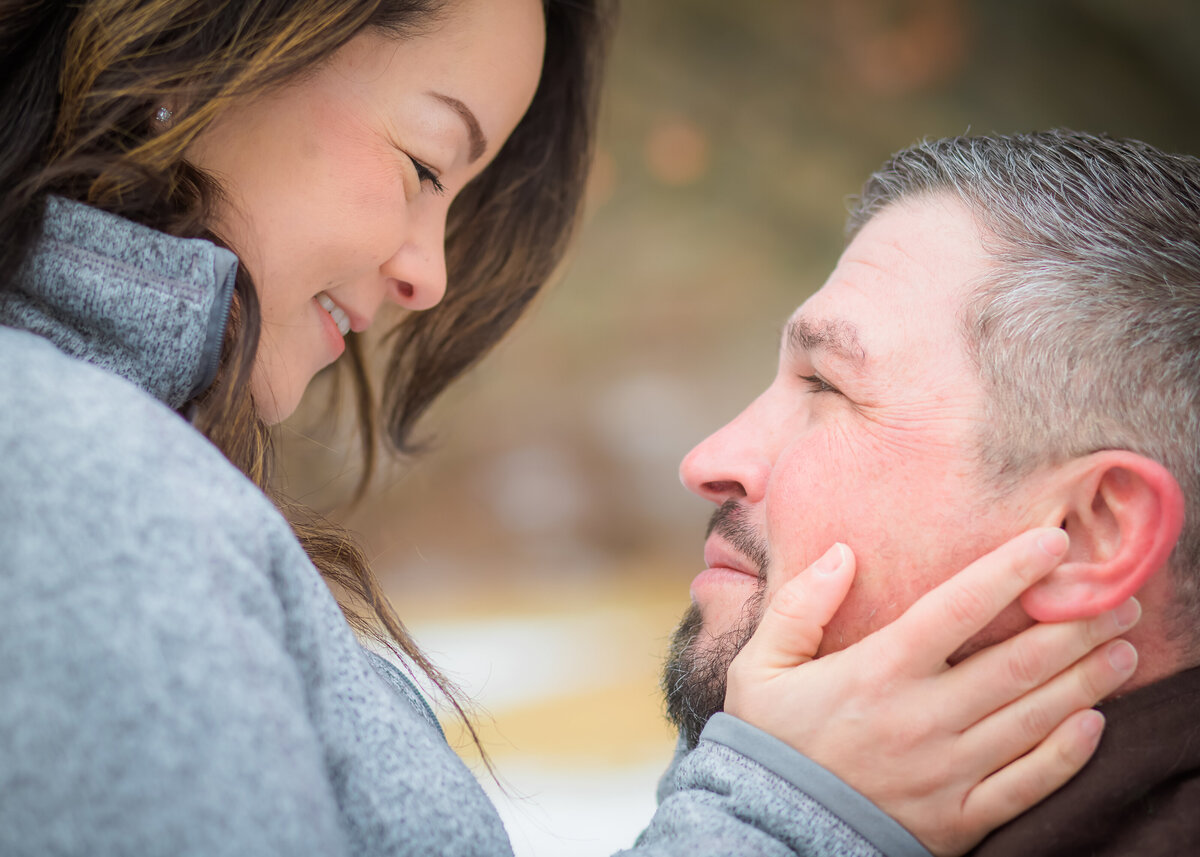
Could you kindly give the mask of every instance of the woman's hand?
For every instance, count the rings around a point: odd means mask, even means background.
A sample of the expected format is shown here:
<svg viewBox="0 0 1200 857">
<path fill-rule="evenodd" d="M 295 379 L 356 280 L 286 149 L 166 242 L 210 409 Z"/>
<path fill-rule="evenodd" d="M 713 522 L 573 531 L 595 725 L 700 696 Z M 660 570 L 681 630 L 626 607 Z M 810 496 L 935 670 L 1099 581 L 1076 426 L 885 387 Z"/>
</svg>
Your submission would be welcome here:
<svg viewBox="0 0 1200 857">
<path fill-rule="evenodd" d="M 851 550 L 840 544 L 816 564 L 783 586 L 772 599 L 755 634 L 730 667 L 725 710 L 779 738 L 842 778 L 913 833 L 934 855 L 958 855 L 1060 787 L 1084 766 L 1098 744 L 1104 717 L 1089 707 L 1117 689 L 1135 671 L 1136 651 L 1125 641 L 1109 642 L 1138 621 L 1141 606 L 1134 600 L 1090 620 L 1036 625 L 951 667 L 946 659 L 1029 587 L 1056 566 L 1067 549 L 1066 533 L 1052 528 L 1023 533 L 922 597 L 897 620 L 846 649 L 813 661 L 825 626 L 843 600 L 855 573 Z"/>
</svg>

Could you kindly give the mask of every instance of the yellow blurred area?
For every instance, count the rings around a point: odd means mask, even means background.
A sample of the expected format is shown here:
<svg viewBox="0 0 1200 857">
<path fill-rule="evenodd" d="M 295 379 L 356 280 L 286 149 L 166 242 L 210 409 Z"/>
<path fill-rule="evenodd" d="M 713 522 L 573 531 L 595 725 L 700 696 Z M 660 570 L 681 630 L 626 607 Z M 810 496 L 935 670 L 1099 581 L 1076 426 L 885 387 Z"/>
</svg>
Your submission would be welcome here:
<svg viewBox="0 0 1200 857">
<path fill-rule="evenodd" d="M 627 681 L 504 711 L 493 718 L 484 718 L 476 728 L 485 748 L 500 765 L 509 754 L 548 758 L 561 765 L 618 766 L 642 761 L 651 756 L 662 757 L 664 748 L 673 746 L 675 736 L 662 716 L 653 676 L 633 674 Z M 477 752 L 459 721 L 442 721 L 449 741 L 466 760 L 475 760 Z"/>
<path fill-rule="evenodd" d="M 626 596 L 637 608 L 621 608 L 620 638 L 604 643 L 604 658 L 617 658 L 622 668 L 600 682 L 571 692 L 486 710 L 474 722 L 484 748 L 501 766 L 506 756 L 537 757 L 562 765 L 620 766 L 639 763 L 648 758 L 661 758 L 676 740 L 664 717 L 658 683 L 665 632 L 678 620 L 678 602 L 633 591 Z M 460 719 L 442 715 L 442 723 L 452 747 L 473 762 L 478 754 Z M 576 654 L 580 670 L 588 670 L 590 652 L 582 646 Z M 513 616 L 518 621 L 531 621 L 531 617 L 518 613 Z M 600 606 L 596 612 L 611 613 L 612 606 Z M 586 613 L 575 614 L 586 619 Z"/>
</svg>

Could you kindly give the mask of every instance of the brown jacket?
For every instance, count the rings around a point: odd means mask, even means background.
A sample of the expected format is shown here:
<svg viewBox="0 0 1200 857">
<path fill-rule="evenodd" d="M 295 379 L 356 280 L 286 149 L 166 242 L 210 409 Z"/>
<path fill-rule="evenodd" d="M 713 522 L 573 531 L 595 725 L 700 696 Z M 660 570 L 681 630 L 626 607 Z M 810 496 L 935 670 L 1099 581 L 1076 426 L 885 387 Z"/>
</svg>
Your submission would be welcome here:
<svg viewBox="0 0 1200 857">
<path fill-rule="evenodd" d="M 970 857 L 1178 857 L 1200 854 L 1200 668 L 1194 668 L 1100 705 L 1108 720 L 1100 747 L 1083 771 L 1061 790 L 993 834 L 972 851 Z"/>
</svg>

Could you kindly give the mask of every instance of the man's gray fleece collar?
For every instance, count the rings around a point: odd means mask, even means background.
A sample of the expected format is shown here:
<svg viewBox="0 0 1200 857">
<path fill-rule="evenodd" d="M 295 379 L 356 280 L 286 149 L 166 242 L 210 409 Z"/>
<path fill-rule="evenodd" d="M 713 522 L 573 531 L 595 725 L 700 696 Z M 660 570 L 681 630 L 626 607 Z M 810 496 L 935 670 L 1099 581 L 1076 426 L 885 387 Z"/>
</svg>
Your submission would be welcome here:
<svg viewBox="0 0 1200 857">
<path fill-rule="evenodd" d="M 176 238 L 94 208 L 53 196 L 47 200 L 42 237 L 9 290 L 0 292 L 0 324 L 30 331 L 49 340 L 64 352 L 120 375 L 176 410 L 207 389 L 215 378 L 233 293 L 238 259 L 229 251 L 204 240 Z"/>
</svg>

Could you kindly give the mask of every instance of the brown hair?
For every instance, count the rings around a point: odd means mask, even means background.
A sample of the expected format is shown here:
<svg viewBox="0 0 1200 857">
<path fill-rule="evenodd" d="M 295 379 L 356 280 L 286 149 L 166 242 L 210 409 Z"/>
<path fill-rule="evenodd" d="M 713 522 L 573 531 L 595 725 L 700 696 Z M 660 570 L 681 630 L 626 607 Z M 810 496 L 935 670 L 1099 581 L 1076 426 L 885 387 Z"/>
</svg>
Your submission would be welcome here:
<svg viewBox="0 0 1200 857">
<path fill-rule="evenodd" d="M 7 64 L 0 78 L 0 288 L 6 288 L 39 234 L 44 200 L 49 193 L 75 199 L 171 234 L 218 241 L 208 227 L 220 187 L 183 158 L 187 147 L 229 101 L 259 93 L 314 68 L 366 27 L 402 37 L 432 26 L 447 0 L 100 0 L 18 3 L 0 12 L 0 54 Z M 614 9 L 610 0 L 545 0 L 547 39 L 541 81 L 528 111 L 489 167 L 459 194 L 450 211 L 446 242 L 448 286 L 446 299 L 436 308 L 409 316 L 394 333 L 382 402 L 387 437 L 398 451 L 412 451 L 414 424 L 443 390 L 481 359 L 515 322 L 561 260 L 577 219 L 595 132 L 600 70 Z M 259 315 L 253 284 L 241 269 L 216 382 L 193 404 L 196 426 L 281 507 L 356 630 L 399 649 L 438 686 L 461 716 L 459 694 L 421 653 L 390 606 L 359 547 L 344 531 L 272 493 L 270 434 L 253 407 L 248 382 L 258 339 Z M 359 398 L 358 413 L 368 474 L 375 447 L 376 408 L 358 344 L 351 342 L 347 358 Z M 164 103 L 182 105 L 166 130 L 152 126 L 155 108 Z"/>
</svg>

